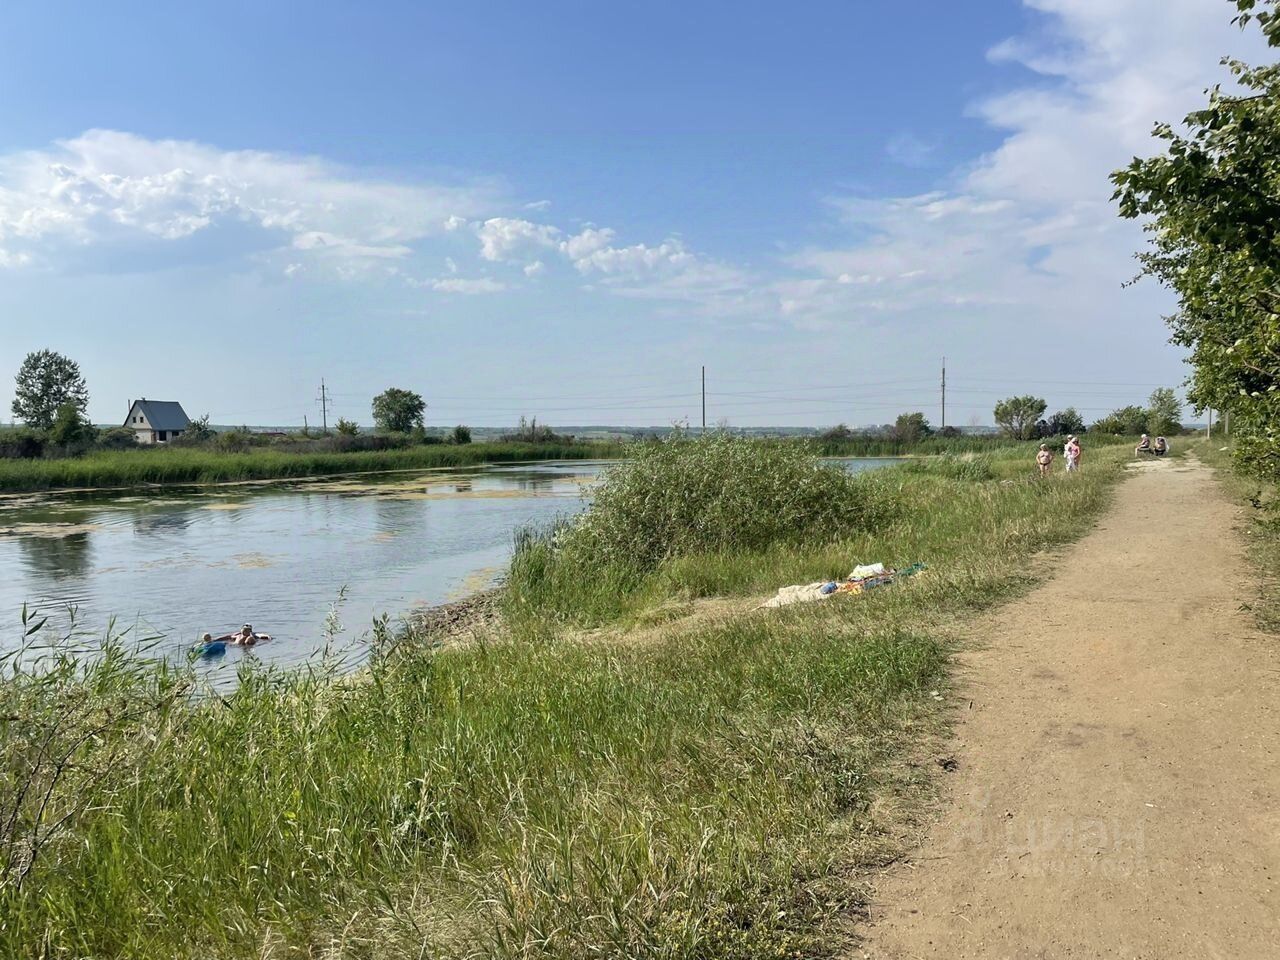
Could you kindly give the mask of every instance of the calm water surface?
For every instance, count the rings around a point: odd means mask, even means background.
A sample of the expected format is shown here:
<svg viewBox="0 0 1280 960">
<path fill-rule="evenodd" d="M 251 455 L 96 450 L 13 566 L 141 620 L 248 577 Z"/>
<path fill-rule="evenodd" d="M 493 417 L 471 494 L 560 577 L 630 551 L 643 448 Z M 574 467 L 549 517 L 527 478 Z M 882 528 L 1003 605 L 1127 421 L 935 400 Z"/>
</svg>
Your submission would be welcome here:
<svg viewBox="0 0 1280 960">
<path fill-rule="evenodd" d="M 591 484 L 607 463 L 570 461 L 287 483 L 176 489 L 109 496 L 68 493 L 0 496 L 0 647 L 12 648 L 21 637 L 20 612 L 24 603 L 50 618 L 44 631 L 65 631 L 71 622 L 101 633 L 110 619 L 139 638 L 164 636 L 161 646 L 179 652 L 188 649 L 204 631 L 223 634 L 248 621 L 274 639 L 253 649 L 253 657 L 286 664 L 306 661 L 322 647 L 326 617 L 343 625 L 341 639 L 356 645 L 379 614 L 397 617 L 415 608 L 455 599 L 490 585 L 508 561 L 516 528 L 574 514 L 583 508 Z M 232 671 L 245 653 L 234 648 L 208 668 Z M 855 472 L 885 465 L 893 460 L 865 459 L 840 461 Z"/>
</svg>

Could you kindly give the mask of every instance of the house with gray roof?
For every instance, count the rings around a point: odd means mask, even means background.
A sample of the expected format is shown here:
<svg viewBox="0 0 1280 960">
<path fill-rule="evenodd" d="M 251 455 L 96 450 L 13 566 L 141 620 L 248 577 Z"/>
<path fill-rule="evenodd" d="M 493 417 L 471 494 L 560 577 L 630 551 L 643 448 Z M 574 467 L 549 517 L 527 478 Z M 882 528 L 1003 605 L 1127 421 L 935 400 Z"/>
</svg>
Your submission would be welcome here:
<svg viewBox="0 0 1280 960">
<path fill-rule="evenodd" d="M 188 428 L 190 421 L 179 402 L 171 401 L 157 401 L 144 398 L 130 403 L 129 414 L 123 426 L 134 431 L 137 442 L 145 444 L 163 444 L 179 436 Z"/>
</svg>

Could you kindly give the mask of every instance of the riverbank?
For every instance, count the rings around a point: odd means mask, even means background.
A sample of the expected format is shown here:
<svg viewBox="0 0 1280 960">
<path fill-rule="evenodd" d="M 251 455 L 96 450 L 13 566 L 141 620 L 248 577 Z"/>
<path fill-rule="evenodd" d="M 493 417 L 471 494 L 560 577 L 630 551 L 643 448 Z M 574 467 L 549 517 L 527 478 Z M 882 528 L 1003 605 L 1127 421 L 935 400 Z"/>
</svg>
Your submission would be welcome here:
<svg viewBox="0 0 1280 960">
<path fill-rule="evenodd" d="M 898 852 L 905 825 L 931 793 L 936 758 L 925 752 L 941 725 L 953 632 L 973 615 L 1025 590 L 1051 569 L 1051 548 L 1080 536 L 1109 501 L 1126 456 L 1123 447 L 1093 453 L 1082 474 L 1035 481 L 1026 451 L 1018 448 L 985 459 L 888 471 L 856 489 L 896 504 L 863 533 L 661 562 L 641 584 L 645 604 L 581 619 L 553 606 L 482 630 L 470 644 L 401 643 L 395 656 L 373 658 L 365 684 L 323 673 L 247 672 L 236 694 L 189 708 L 184 677 L 111 657 L 88 671 L 0 686 L 1 803 L 20 810 L 4 843 L 9 879 L 0 885 L 0 953 L 52 957 L 403 957 L 816 957 L 837 951 L 864 894 L 849 876 Z M 928 563 L 925 574 L 874 592 L 776 611 L 755 609 L 779 585 L 848 574 L 854 563 Z"/>
<path fill-rule="evenodd" d="M 405 448 L 348 452 L 301 453 L 256 449 L 240 452 L 178 447 L 96 452 L 73 458 L 0 460 L 0 492 L 28 492 L 57 489 L 98 489 L 139 487 L 170 484 L 204 484 L 313 477 L 353 473 L 474 466 L 484 464 L 550 460 L 607 459 L 625 455 L 625 447 L 619 444 L 591 443 L 526 444 L 501 442 L 493 443 L 419 445 Z"/>
</svg>

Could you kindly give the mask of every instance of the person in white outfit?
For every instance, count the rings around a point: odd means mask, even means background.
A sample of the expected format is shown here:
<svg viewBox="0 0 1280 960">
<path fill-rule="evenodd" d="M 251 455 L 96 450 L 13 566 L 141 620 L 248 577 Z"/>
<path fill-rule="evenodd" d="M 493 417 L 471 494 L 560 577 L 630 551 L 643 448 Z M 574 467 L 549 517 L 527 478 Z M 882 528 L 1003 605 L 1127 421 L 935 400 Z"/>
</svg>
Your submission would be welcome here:
<svg viewBox="0 0 1280 960">
<path fill-rule="evenodd" d="M 1066 463 L 1066 472 L 1073 472 L 1079 470 L 1079 465 L 1081 450 L 1077 437 L 1073 435 L 1068 438 L 1068 440 L 1064 448 L 1064 456 Z"/>
</svg>

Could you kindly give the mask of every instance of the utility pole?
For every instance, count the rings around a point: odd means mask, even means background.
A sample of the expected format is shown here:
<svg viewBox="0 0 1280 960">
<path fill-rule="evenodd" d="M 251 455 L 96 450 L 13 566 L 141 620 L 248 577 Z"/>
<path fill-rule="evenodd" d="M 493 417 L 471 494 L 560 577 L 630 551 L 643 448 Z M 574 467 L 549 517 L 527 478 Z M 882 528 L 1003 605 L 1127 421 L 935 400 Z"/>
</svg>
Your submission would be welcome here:
<svg viewBox="0 0 1280 960">
<path fill-rule="evenodd" d="M 1208 421 L 1206 427 L 1206 438 L 1210 438 L 1211 436 L 1213 421 L 1213 408 L 1208 408 Z"/>
<path fill-rule="evenodd" d="M 321 381 L 319 402 L 322 409 L 322 427 L 323 433 L 327 435 L 327 410 L 329 399 L 323 377 Z"/>
<path fill-rule="evenodd" d="M 944 355 L 942 359 L 941 386 L 941 420 L 940 429 L 945 431 L 946 423 L 946 359 Z"/>
<path fill-rule="evenodd" d="M 702 421 L 702 432 L 705 433 L 706 427 L 706 369 L 704 364 L 701 368 Z"/>
</svg>

